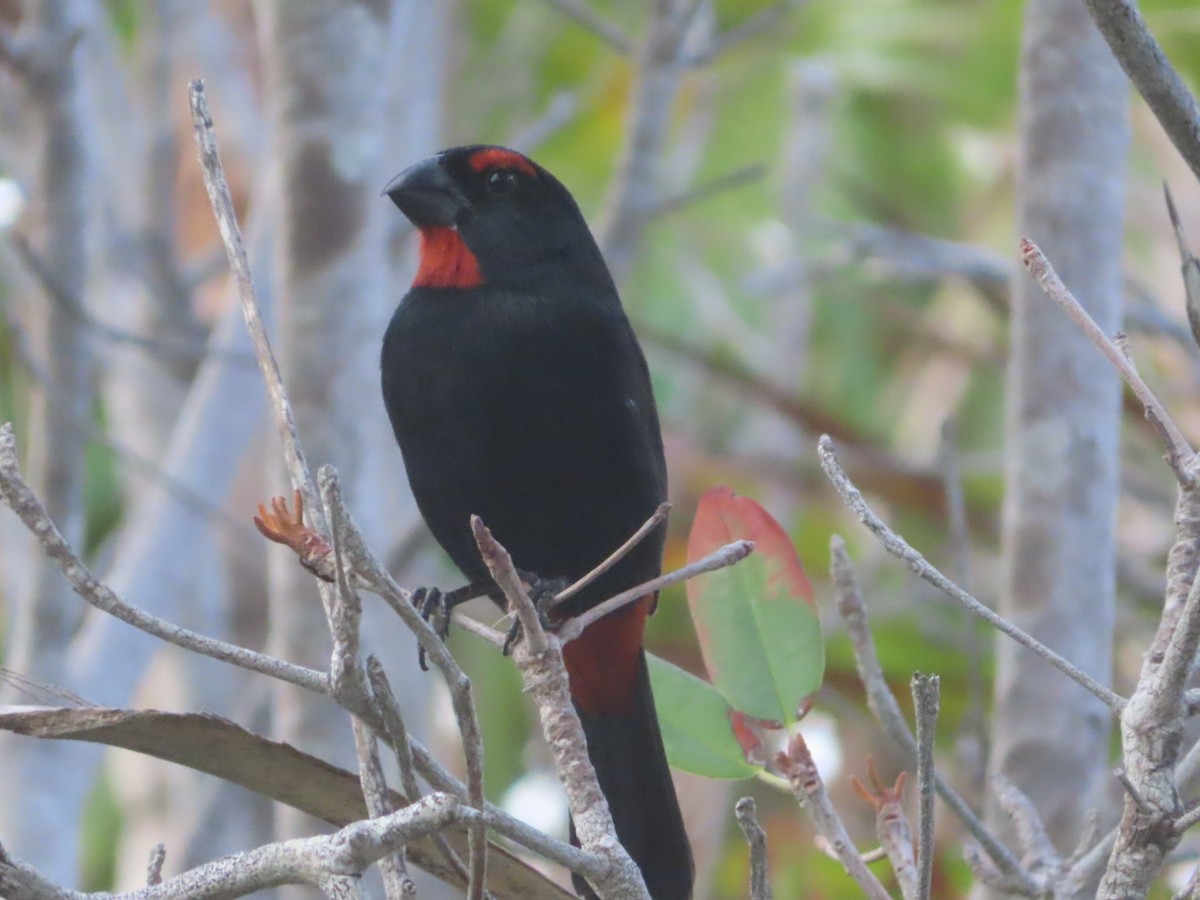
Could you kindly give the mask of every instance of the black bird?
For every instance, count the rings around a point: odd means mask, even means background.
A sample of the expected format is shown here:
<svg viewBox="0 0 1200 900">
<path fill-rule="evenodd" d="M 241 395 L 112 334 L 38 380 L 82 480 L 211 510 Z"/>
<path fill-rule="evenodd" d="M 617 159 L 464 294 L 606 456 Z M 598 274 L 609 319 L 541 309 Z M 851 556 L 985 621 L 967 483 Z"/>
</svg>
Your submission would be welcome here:
<svg viewBox="0 0 1200 900">
<path fill-rule="evenodd" d="M 573 197 L 555 177 L 520 153 L 496 146 L 466 146 L 444 151 L 405 170 L 385 191 L 420 231 L 420 269 L 385 333 L 382 354 L 383 396 L 419 509 L 434 536 L 469 581 L 499 599 L 472 537 L 468 517 L 478 514 L 526 573 L 574 582 L 634 533 L 666 497 L 666 472 L 658 418 L 647 367 L 604 260 Z M 657 598 L 648 596 L 598 621 L 564 648 L 574 703 L 584 725 L 589 751 L 622 843 L 639 866 L 655 900 L 691 897 L 694 865 L 664 752 L 643 652 L 643 629 Z M 665 533 L 661 527 L 555 614 L 568 617 L 659 574 Z"/>
</svg>

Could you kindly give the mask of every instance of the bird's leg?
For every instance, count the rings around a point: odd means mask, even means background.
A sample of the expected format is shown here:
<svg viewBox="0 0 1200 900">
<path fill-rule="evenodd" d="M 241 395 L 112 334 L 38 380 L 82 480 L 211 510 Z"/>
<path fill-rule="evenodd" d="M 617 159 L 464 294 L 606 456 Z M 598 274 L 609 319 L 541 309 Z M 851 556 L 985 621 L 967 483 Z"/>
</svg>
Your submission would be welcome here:
<svg viewBox="0 0 1200 900">
<path fill-rule="evenodd" d="M 546 630 L 552 630 L 557 624 L 549 619 L 547 611 L 557 594 L 564 590 L 570 582 L 565 578 L 545 578 L 523 570 L 518 570 L 518 575 L 526 584 L 529 595 L 537 611 L 542 627 Z M 519 618 L 515 617 L 508 629 L 502 651 L 503 655 L 508 655 L 513 645 L 519 638 L 522 631 Z"/>
<path fill-rule="evenodd" d="M 452 611 L 456 606 L 487 593 L 489 584 L 481 582 L 474 582 L 445 593 L 436 587 L 419 587 L 411 593 L 410 600 L 420 613 L 423 619 L 429 622 L 441 639 L 445 640 L 449 633 Z M 429 671 L 424 647 L 418 646 L 418 659 L 420 667 L 423 671 Z"/>
</svg>

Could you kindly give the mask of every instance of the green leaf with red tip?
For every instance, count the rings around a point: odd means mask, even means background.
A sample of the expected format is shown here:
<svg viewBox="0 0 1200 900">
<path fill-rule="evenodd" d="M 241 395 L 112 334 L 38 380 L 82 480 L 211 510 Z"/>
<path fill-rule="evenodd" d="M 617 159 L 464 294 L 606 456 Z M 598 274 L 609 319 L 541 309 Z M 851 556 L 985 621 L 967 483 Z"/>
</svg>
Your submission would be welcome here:
<svg viewBox="0 0 1200 900">
<path fill-rule="evenodd" d="M 822 636 L 812 589 L 790 539 L 776 520 L 754 500 L 736 495 L 728 487 L 714 487 L 702 496 L 689 536 L 688 559 L 692 562 L 737 539 L 754 540 L 756 551 L 736 565 L 692 579 L 687 584 L 688 600 L 710 681 L 734 709 L 754 719 L 790 725 L 798 720 L 809 698 L 820 687 L 824 664 Z"/>
<path fill-rule="evenodd" d="M 675 768 L 713 778 L 738 779 L 756 776 L 762 769 L 763 754 L 757 736 L 711 685 L 680 668 L 649 654 L 647 660 L 663 740 L 669 763 Z M 743 732 L 735 731 L 734 716 Z"/>
</svg>

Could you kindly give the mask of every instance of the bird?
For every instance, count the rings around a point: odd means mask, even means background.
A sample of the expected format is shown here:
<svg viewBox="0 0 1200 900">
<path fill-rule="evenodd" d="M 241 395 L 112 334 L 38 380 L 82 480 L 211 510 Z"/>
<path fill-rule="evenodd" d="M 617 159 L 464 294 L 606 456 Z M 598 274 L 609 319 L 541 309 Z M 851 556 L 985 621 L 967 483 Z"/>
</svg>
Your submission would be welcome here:
<svg viewBox="0 0 1200 900">
<path fill-rule="evenodd" d="M 469 517 L 478 515 L 524 573 L 534 573 L 543 585 L 572 583 L 595 567 L 644 523 L 667 498 L 667 475 L 659 422 L 647 364 L 603 256 L 573 196 L 556 177 L 525 155 L 501 146 L 473 145 L 448 149 L 406 168 L 383 191 L 419 231 L 419 261 L 415 276 L 386 329 L 381 352 L 382 395 L 418 508 L 431 533 L 469 583 L 445 597 L 451 603 L 482 592 L 504 606 L 474 541 Z M 695 867 L 661 737 L 643 646 L 643 627 L 658 598 L 651 594 L 594 622 L 563 648 L 573 702 L 583 725 L 589 756 L 611 811 L 618 838 L 639 867 L 653 900 L 683 900 L 691 896 Z M 551 613 L 551 619 L 566 619 L 660 574 L 665 536 L 661 525 L 613 566 Z M 595 894 L 577 875 L 574 886 L 587 897 Z"/>
</svg>

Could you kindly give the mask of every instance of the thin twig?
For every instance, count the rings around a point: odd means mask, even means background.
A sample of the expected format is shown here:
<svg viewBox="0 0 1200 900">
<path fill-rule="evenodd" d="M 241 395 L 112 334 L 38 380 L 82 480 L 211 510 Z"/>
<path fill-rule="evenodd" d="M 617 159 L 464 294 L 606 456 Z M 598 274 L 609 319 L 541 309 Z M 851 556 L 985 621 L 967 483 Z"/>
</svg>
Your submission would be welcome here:
<svg viewBox="0 0 1200 900">
<path fill-rule="evenodd" d="M 0 496 L 38 539 L 45 554 L 59 566 L 73 590 L 90 605 L 153 636 L 184 649 L 293 684 L 326 696 L 330 693 L 328 677 L 325 673 L 299 666 L 188 630 L 127 604 L 96 578 L 64 539 L 38 499 L 21 477 L 11 423 L 0 427 Z"/>
<path fill-rule="evenodd" d="M 471 528 L 485 565 L 522 625 L 523 637 L 513 648 L 513 656 L 520 669 L 525 688 L 537 705 L 544 735 L 553 754 L 559 779 L 565 790 L 575 832 L 581 846 L 606 864 L 593 884 L 600 896 L 649 898 L 639 870 L 618 839 L 611 813 L 587 753 L 587 746 L 581 722 L 571 700 L 569 681 L 558 638 L 545 632 L 538 613 L 514 567 L 508 551 L 498 543 L 478 516 L 471 516 Z"/>
<path fill-rule="evenodd" d="M 344 530 L 336 527 L 330 530 L 336 576 L 331 602 L 327 607 L 328 622 L 333 644 L 330 668 L 330 682 L 334 697 L 344 708 L 353 709 L 366 699 L 367 693 L 363 672 L 358 661 L 362 612 L 361 599 L 350 575 L 343 550 L 344 536 L 340 532 Z M 344 508 L 339 483 L 333 466 L 325 465 L 319 470 L 318 479 L 327 522 L 335 522 L 333 509 Z"/>
<path fill-rule="evenodd" d="M 698 203 L 712 198 L 728 191 L 737 189 L 761 180 L 767 175 L 768 167 L 760 162 L 733 170 L 674 195 L 662 199 L 649 215 L 656 218 L 676 213 Z"/>
<path fill-rule="evenodd" d="M 1161 47 L 1147 27 L 1136 3 L 1125 0 L 1085 0 L 1087 7 L 1115 57 L 1147 103 L 1173 143 L 1196 176 L 1200 178 L 1200 105 L 1183 80 L 1170 63 Z"/>
<path fill-rule="evenodd" d="M 326 526 L 319 502 L 318 492 L 304 455 L 291 406 L 285 393 L 277 361 L 272 350 L 257 300 L 246 251 L 229 188 L 221 162 L 215 133 L 202 79 L 190 82 L 189 91 L 193 126 L 205 183 L 224 244 L 246 322 L 276 418 L 293 487 L 301 490 L 317 531 L 326 532 Z"/>
<path fill-rule="evenodd" d="M 1032 800 L 1012 781 L 997 773 L 992 779 L 993 795 L 999 806 L 1012 822 L 1016 832 L 1018 842 L 1023 852 L 1023 862 L 1033 878 L 1041 881 L 1045 888 L 1056 882 L 1062 866 L 1062 861 Z"/>
<path fill-rule="evenodd" d="M 157 884 L 124 893 L 103 895 L 110 900 L 200 900 L 243 896 L 259 890 L 286 884 L 305 884 L 324 889 L 334 883 L 356 897 L 358 877 L 370 865 L 396 848 L 456 824 L 473 824 L 483 820 L 484 815 L 465 806 L 453 795 L 439 793 L 430 795 L 388 816 L 361 820 L 328 835 L 278 842 L 217 859 Z M 84 900 L 96 896 L 52 888 L 34 869 L 10 857 L 0 847 L 0 890 L 5 895 L 61 900 Z"/>
<path fill-rule="evenodd" d="M 919 871 L 919 880 L 917 896 L 920 900 L 928 900 L 931 896 L 934 850 L 934 811 L 933 760 L 936 724 L 940 705 L 940 681 L 938 677 L 915 673 L 910 684 L 915 706 L 919 810 L 917 856 Z"/>
<path fill-rule="evenodd" d="M 412 746 L 401 712 L 382 665 L 374 655 L 368 655 L 366 663 L 366 668 L 375 708 L 383 724 L 388 746 L 392 749 L 399 770 L 401 787 L 407 802 L 412 802 L 423 794 L 416 779 Z M 439 833 L 431 836 L 439 851 L 465 885 L 470 877 L 468 869 L 443 835 Z"/>
<path fill-rule="evenodd" d="M 738 540 L 719 548 L 701 559 L 624 591 L 587 610 L 564 624 L 556 633 L 563 644 L 578 637 L 588 625 L 621 607 L 673 584 L 713 571 L 733 565 L 747 557 L 755 548 L 754 541 Z"/>
<path fill-rule="evenodd" d="M 725 31 L 716 34 L 699 50 L 686 56 L 683 60 L 684 64 L 693 67 L 703 66 L 720 56 L 737 44 L 778 27 L 787 14 L 802 4 L 802 0 L 776 0 L 776 2 L 757 11 L 741 22 Z"/>
<path fill-rule="evenodd" d="M 147 868 L 147 875 L 146 884 L 149 886 L 154 886 L 162 883 L 162 870 L 165 862 L 166 852 L 164 843 L 159 843 L 154 846 L 151 852 Z"/>
<path fill-rule="evenodd" d="M 791 737 L 787 752 L 780 752 L 776 758 L 776 765 L 789 781 L 795 798 L 819 832 L 827 838 L 848 874 L 871 900 L 890 900 L 889 894 L 863 861 L 832 803 L 803 737 L 798 732 Z"/>
<path fill-rule="evenodd" d="M 829 436 L 823 435 L 817 444 L 822 467 L 847 506 L 880 540 L 889 553 L 904 563 L 917 575 L 1059 670 L 1099 699 L 1114 712 L 1119 713 L 1125 705 L 1125 700 L 1017 626 L 997 614 L 948 578 L 888 526 L 875 514 L 839 463 Z"/>
<path fill-rule="evenodd" d="M 561 591 L 554 597 L 550 609 L 564 602 L 587 586 L 622 559 L 666 519 L 671 507 L 670 503 L 664 502 L 658 506 L 649 519 L 632 535 L 608 557 L 578 580 Z"/>
<path fill-rule="evenodd" d="M 49 299 L 62 308 L 96 336 L 109 342 L 126 344 L 152 353 L 192 362 L 213 358 L 240 365 L 255 365 L 255 358 L 246 352 L 209 347 L 205 341 L 148 336 L 111 325 L 97 317 L 64 286 L 48 264 L 21 233 L 13 232 L 9 239 L 18 259 L 32 275 Z"/>
<path fill-rule="evenodd" d="M 1185 291 L 1185 307 L 1192 337 L 1196 345 L 1200 346 L 1200 261 L 1191 251 L 1187 244 L 1181 221 L 1168 186 L 1164 181 L 1164 194 L 1169 216 L 1176 239 L 1181 262 L 1181 275 Z"/>
<path fill-rule="evenodd" d="M 837 596 L 837 607 L 851 640 L 858 674 L 866 693 L 869 708 L 891 739 L 904 752 L 908 765 L 916 764 L 917 744 L 888 685 L 878 658 L 855 573 L 842 538 L 835 534 L 831 539 L 831 575 Z M 963 823 L 1001 874 L 1010 881 L 1032 891 L 1033 883 L 1023 871 L 1016 858 L 979 819 L 959 794 L 934 771 L 933 776 L 935 788 L 946 804 Z"/>
<path fill-rule="evenodd" d="M 1061 307 L 1082 329 L 1118 371 L 1145 408 L 1146 417 L 1160 434 L 1166 446 L 1168 463 L 1181 485 L 1190 484 L 1194 476 L 1190 473 L 1195 457 L 1195 453 L 1172 418 L 1141 377 L 1131 359 L 1104 332 L 1063 283 L 1040 248 L 1028 238 L 1022 238 L 1020 244 L 1023 263 L 1048 297 Z"/>
<path fill-rule="evenodd" d="M 375 736 L 362 720 L 352 714 L 351 718 L 363 795 L 369 817 L 377 819 L 394 812 L 387 783 L 382 768 Z M 407 872 L 405 847 L 401 846 L 378 860 L 387 900 L 401 900 L 415 896 L 415 886 Z M 415 802 L 418 797 L 409 797 L 410 802 Z"/>
<path fill-rule="evenodd" d="M 768 868 L 766 834 L 757 820 L 757 811 L 755 801 L 750 797 L 743 797 L 735 804 L 735 816 L 748 844 L 751 871 L 750 880 L 750 900 L 772 900 L 772 893 L 768 876 Z"/>
<path fill-rule="evenodd" d="M 411 604 L 409 593 L 400 588 L 368 548 L 364 536 L 338 494 L 330 495 L 330 511 L 342 554 L 365 587 L 383 598 L 417 637 L 426 654 L 446 679 L 462 744 L 467 775 L 466 801 L 475 809 L 484 810 L 482 737 L 470 681 L 434 630 Z M 481 899 L 486 877 L 486 835 L 483 825 L 473 825 L 468 834 L 470 881 L 469 897 L 473 900 Z"/>
<path fill-rule="evenodd" d="M 946 511 L 954 578 L 965 590 L 972 590 L 970 538 L 957 441 L 957 421 L 951 416 L 942 423 L 939 458 L 945 494 Z M 969 612 L 962 610 L 962 648 L 967 670 L 967 710 L 960 725 L 962 734 L 977 743 L 979 760 L 986 758 L 987 726 L 985 715 L 985 691 L 983 664 L 986 655 L 982 648 L 978 622 Z M 972 784 L 979 783 L 982 778 L 982 766 L 976 771 L 970 773 Z"/>
<path fill-rule="evenodd" d="M 604 18 L 589 6 L 586 0 L 542 0 L 548 5 L 600 39 L 620 55 L 629 55 L 632 51 L 631 41 L 617 25 Z"/>
</svg>

